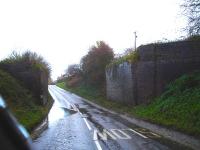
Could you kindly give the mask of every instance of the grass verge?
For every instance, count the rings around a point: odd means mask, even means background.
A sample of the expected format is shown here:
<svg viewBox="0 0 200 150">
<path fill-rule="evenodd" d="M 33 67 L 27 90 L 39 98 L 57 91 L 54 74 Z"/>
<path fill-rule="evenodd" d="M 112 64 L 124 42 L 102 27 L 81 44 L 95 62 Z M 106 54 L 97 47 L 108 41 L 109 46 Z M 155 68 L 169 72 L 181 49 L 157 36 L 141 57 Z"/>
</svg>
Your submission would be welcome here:
<svg viewBox="0 0 200 150">
<path fill-rule="evenodd" d="M 106 100 L 106 97 L 104 95 L 103 96 L 99 90 L 91 86 L 87 86 L 83 85 L 83 84 L 77 87 L 71 87 L 67 86 L 64 82 L 61 82 L 56 84 L 57 86 L 66 90 L 74 93 L 84 98 L 100 105 L 109 109 L 113 109 L 115 111 L 126 112 L 132 107 L 123 104 L 111 101 Z"/>
<path fill-rule="evenodd" d="M 186 133 L 200 137 L 200 73 L 196 73 L 198 72 L 188 75 L 184 75 L 168 85 L 167 90 L 159 97 L 154 100 L 150 105 L 146 106 L 141 106 L 135 107 L 134 114 L 144 119 L 172 128 L 177 129 Z"/>
<path fill-rule="evenodd" d="M 30 132 L 32 132 L 34 128 L 42 122 L 47 116 L 52 106 L 53 102 L 52 98 L 51 100 L 50 98 L 45 106 L 35 105 L 30 108 L 31 107 L 21 106 L 10 106 L 11 112 L 13 112 L 14 116 L 16 117 L 20 124 L 21 124 Z"/>
<path fill-rule="evenodd" d="M 125 105 L 111 101 L 106 100 L 106 97 L 101 94 L 98 90 L 92 87 L 88 86 L 81 85 L 77 87 L 70 88 L 66 86 L 64 82 L 58 83 L 57 86 L 77 94 L 106 108 L 122 113 L 126 113 L 135 117 L 168 127 L 169 128 L 175 129 L 194 136 L 200 137 L 200 73 L 196 73 L 198 72 L 188 75 L 184 75 L 168 85 L 167 89 L 161 96 L 157 98 L 150 104 L 146 106 L 138 106 L 134 107 Z"/>
<path fill-rule="evenodd" d="M 36 125 L 37 125 L 47 116 L 48 112 L 52 105 L 53 101 L 49 98 L 48 102 L 46 106 L 42 106 L 34 103 L 36 102 L 36 101 L 29 91 L 22 86 L 21 86 L 19 81 L 14 78 L 9 74 L 4 71 L 0 70 L 0 95 L 2 95 L 8 106 L 8 107 L 20 123 L 30 132 L 31 132 Z"/>
</svg>

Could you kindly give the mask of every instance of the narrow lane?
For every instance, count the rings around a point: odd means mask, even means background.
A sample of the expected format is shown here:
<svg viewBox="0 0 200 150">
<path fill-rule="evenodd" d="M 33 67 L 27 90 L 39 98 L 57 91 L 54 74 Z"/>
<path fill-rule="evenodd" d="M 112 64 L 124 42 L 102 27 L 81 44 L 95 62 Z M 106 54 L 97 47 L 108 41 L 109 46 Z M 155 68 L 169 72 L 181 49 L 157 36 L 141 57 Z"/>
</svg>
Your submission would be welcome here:
<svg viewBox="0 0 200 150">
<path fill-rule="evenodd" d="M 48 129 L 43 132 L 39 138 L 34 141 L 34 146 L 38 149 L 44 150 L 45 149 L 57 149 L 90 150 L 105 150 L 123 150 L 167 150 L 172 149 L 176 150 L 179 149 L 183 150 L 187 148 L 167 140 L 160 136 L 147 130 L 134 125 L 121 118 L 116 115 L 111 114 L 104 111 L 96 108 L 92 106 L 87 103 L 80 97 L 76 95 L 66 91 L 56 86 L 49 86 L 49 91 L 53 98 L 55 102 L 49 114 L 49 125 Z"/>
</svg>

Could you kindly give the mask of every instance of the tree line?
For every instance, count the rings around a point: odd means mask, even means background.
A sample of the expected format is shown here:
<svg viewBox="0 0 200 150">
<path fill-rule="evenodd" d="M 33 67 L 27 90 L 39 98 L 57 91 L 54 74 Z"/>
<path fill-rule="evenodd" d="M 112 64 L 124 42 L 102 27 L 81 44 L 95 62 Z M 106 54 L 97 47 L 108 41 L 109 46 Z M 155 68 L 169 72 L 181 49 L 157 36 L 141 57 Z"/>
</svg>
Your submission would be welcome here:
<svg viewBox="0 0 200 150">
<path fill-rule="evenodd" d="M 106 83 L 105 70 L 106 66 L 114 59 L 114 53 L 112 48 L 107 44 L 103 41 L 97 41 L 96 44 L 89 48 L 89 49 L 88 53 L 84 56 L 82 58 L 80 62 L 80 64 L 70 64 L 66 70 L 66 74 L 65 75 L 67 79 L 66 81 L 67 81 L 68 86 L 77 86 L 81 84 L 89 85 L 93 86 L 97 88 L 104 88 Z"/>
<path fill-rule="evenodd" d="M 188 30 L 189 35 L 196 35 L 200 33 L 200 0 L 183 0 L 183 2 L 182 6 L 184 10 L 184 14 L 188 19 L 188 26 L 186 28 L 187 32 Z"/>
</svg>

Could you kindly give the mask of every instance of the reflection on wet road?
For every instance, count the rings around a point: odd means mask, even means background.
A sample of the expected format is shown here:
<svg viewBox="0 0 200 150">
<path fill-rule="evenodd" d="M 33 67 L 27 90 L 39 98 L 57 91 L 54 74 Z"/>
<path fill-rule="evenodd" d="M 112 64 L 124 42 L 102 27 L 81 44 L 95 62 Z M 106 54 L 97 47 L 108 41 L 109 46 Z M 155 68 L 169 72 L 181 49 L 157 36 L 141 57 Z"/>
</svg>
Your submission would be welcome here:
<svg viewBox="0 0 200 150">
<path fill-rule="evenodd" d="M 55 101 L 53 106 L 50 112 L 48 117 L 49 121 L 48 129 L 43 132 L 34 142 L 35 148 L 41 150 L 47 150 L 51 149 L 66 150 L 104 150 L 122 150 L 120 149 L 129 150 L 153 150 L 186 149 L 186 148 L 167 140 L 160 136 L 147 130 L 134 125 L 121 118 L 116 115 L 111 114 L 104 111 L 96 108 L 92 106 L 87 103 L 80 97 L 76 95 L 59 88 L 57 86 L 49 85 L 49 91 Z"/>
</svg>

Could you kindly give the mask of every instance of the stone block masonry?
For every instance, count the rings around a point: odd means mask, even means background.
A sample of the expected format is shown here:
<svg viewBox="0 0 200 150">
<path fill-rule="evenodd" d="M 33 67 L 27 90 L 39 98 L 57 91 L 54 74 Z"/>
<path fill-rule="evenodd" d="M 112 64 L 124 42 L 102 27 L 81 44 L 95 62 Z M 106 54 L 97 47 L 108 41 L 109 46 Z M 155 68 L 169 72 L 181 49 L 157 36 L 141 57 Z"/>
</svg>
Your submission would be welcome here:
<svg viewBox="0 0 200 150">
<path fill-rule="evenodd" d="M 200 71 L 200 41 L 181 41 L 177 42 L 158 44 L 151 44 L 138 47 L 139 61 L 135 63 L 131 63 L 125 62 L 121 64 L 112 66 L 106 69 L 107 98 L 110 100 L 113 100 L 128 104 L 135 105 L 142 104 L 146 104 L 150 102 L 156 97 L 160 95 L 166 89 L 166 85 L 180 76 L 184 74 L 189 73 L 195 71 Z"/>
<path fill-rule="evenodd" d="M 20 63 L 14 63 L 8 64 L 10 63 L 0 64 L 0 68 L 11 74 L 14 77 L 19 80 L 21 84 L 29 90 L 30 90 L 32 94 L 35 98 L 36 99 L 36 103 L 43 105 L 44 105 L 47 103 L 48 97 L 48 76 L 46 72 L 41 69 L 33 68 L 31 65 L 31 64 L 24 62 L 25 63 L 18 62 Z"/>
<path fill-rule="evenodd" d="M 106 73 L 107 89 L 107 95 L 108 99 L 116 100 L 116 101 L 120 102 L 131 103 L 131 104 L 135 102 L 131 100 L 134 98 L 133 93 L 133 84 L 132 69 L 132 65 L 126 62 L 119 65 L 111 67 L 112 68 L 107 69 Z"/>
</svg>

